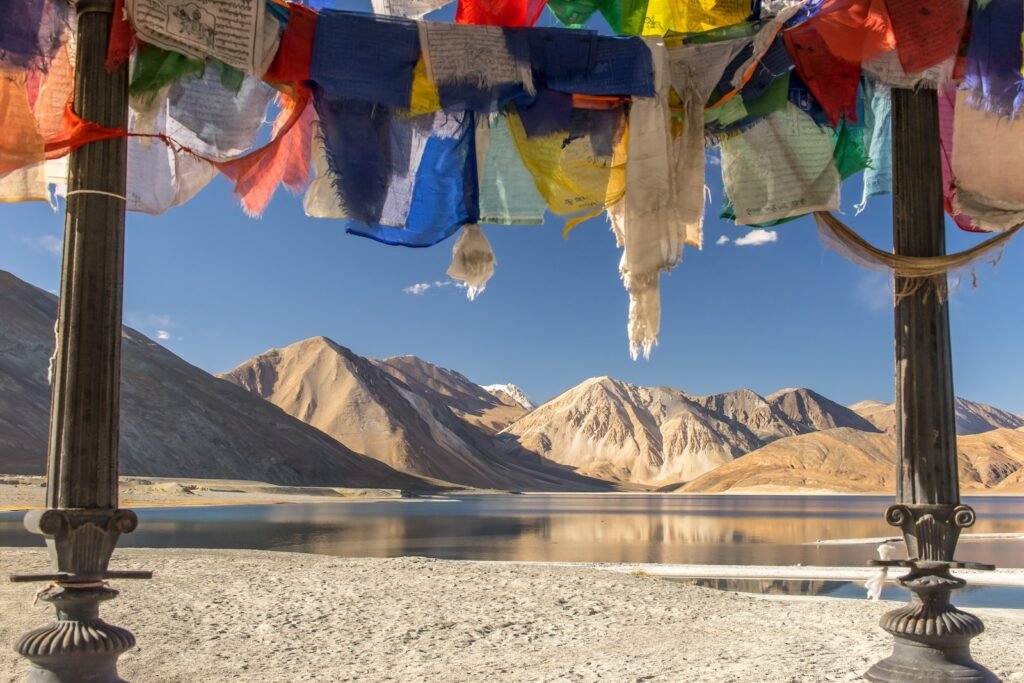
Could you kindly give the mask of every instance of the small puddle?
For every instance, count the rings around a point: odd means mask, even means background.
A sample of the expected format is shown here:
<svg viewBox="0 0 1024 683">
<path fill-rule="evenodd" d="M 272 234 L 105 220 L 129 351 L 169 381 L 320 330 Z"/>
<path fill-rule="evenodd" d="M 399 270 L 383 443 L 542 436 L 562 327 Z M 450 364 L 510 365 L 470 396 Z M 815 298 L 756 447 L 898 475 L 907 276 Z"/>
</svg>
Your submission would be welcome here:
<svg viewBox="0 0 1024 683">
<path fill-rule="evenodd" d="M 855 599 L 867 599 L 867 593 L 861 582 L 837 580 L 773 579 L 703 578 L 670 577 L 666 579 L 674 582 L 726 591 L 766 595 L 809 596 Z M 1024 587 L 1018 586 L 986 585 L 976 586 L 969 585 L 965 588 L 954 592 L 953 599 L 954 604 L 961 607 L 980 607 L 1024 609 Z M 884 586 L 881 596 L 883 600 L 908 601 L 911 593 L 897 584 L 889 582 Z"/>
</svg>

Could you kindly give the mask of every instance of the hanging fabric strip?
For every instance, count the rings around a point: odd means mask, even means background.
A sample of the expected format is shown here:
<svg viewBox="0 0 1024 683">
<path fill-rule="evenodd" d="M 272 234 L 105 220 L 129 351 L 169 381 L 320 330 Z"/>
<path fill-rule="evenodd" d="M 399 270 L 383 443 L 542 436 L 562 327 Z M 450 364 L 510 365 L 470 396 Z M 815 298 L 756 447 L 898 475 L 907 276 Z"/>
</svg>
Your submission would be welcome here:
<svg viewBox="0 0 1024 683">
<path fill-rule="evenodd" d="M 887 0 L 887 12 L 891 22 L 900 64 L 906 73 L 914 73 L 926 70 L 955 56 L 959 49 L 967 14 L 964 0 Z"/>
<path fill-rule="evenodd" d="M 1024 122 L 1017 119 L 1008 121 L 997 114 L 975 108 L 968 103 L 969 94 L 962 91 L 957 95 L 955 114 L 952 166 L 955 187 L 954 210 L 972 217 L 972 227 L 987 231 L 1006 230 L 1024 221 L 1024 184 L 1020 180 L 1024 172 Z"/>
<path fill-rule="evenodd" d="M 258 134 L 265 120 L 267 111 L 275 92 L 269 85 L 254 77 L 245 77 L 237 93 L 225 88 L 216 70 L 207 68 L 201 77 L 187 77 L 170 86 L 167 96 L 170 108 L 167 134 L 180 144 L 205 157 L 217 160 L 226 160 L 238 157 L 255 147 Z"/>
<path fill-rule="evenodd" d="M 139 46 L 132 64 L 129 88 L 130 103 L 134 110 L 141 112 L 158 109 L 161 104 L 156 100 L 163 100 L 169 87 L 187 76 L 202 76 L 205 69 L 205 62 L 154 46 L 144 43 Z"/>
<path fill-rule="evenodd" d="M 668 33 L 698 33 L 742 22 L 750 17 L 753 9 L 751 0 L 648 0 L 643 30 L 644 35 L 662 36 Z"/>
<path fill-rule="evenodd" d="M 573 110 L 569 129 L 542 136 L 528 137 L 518 114 L 509 114 L 507 120 L 510 132 L 525 166 L 532 176 L 538 190 L 553 213 L 588 218 L 621 199 L 625 190 L 626 140 L 623 108 L 605 110 Z M 570 221 L 567 230 L 577 222 Z"/>
<path fill-rule="evenodd" d="M 132 136 L 127 141 L 127 210 L 157 215 L 190 200 L 216 177 L 217 169 L 210 163 L 187 151 L 181 150 L 149 137 Z M 153 128 L 159 131 L 166 131 L 168 103 L 164 99 L 161 109 L 156 115 Z M 139 132 L 137 128 L 138 113 L 130 112 L 129 133 Z M 64 195 L 66 188 L 59 188 L 57 194 Z"/>
<path fill-rule="evenodd" d="M 895 41 L 885 5 L 883 0 L 826 0 L 813 18 L 784 32 L 787 47 L 800 77 L 827 113 L 830 121 L 835 126 L 842 117 L 856 119 L 856 102 L 861 70 L 860 64 L 895 48 Z"/>
<path fill-rule="evenodd" d="M 785 110 L 774 113 L 758 122 L 742 133 L 726 137 L 721 141 L 723 182 L 725 191 L 734 206 L 737 225 L 751 225 L 801 215 L 815 211 L 838 210 L 840 176 L 833 158 L 834 146 L 832 131 L 818 126 L 810 117 L 791 103 Z"/>
<path fill-rule="evenodd" d="M 891 193 L 892 188 L 891 131 L 891 111 L 892 107 L 891 92 L 888 86 L 877 82 L 870 78 L 865 78 L 863 82 L 864 102 L 864 147 L 870 163 L 865 171 L 862 201 L 856 208 L 858 214 L 866 208 L 869 197 Z"/>
<path fill-rule="evenodd" d="M 259 217 L 268 205 L 277 187 L 283 183 L 294 195 L 305 191 L 310 179 L 310 166 L 314 112 L 309 91 L 303 87 L 296 99 L 279 96 L 278 103 L 280 111 L 271 134 L 272 141 L 257 155 L 248 155 L 237 160 L 218 163 L 217 168 L 235 183 L 234 191 L 246 213 L 252 217 Z"/>
<path fill-rule="evenodd" d="M 973 227 L 971 218 L 963 214 L 958 214 L 955 209 L 955 186 L 952 167 L 954 128 L 957 90 L 956 85 L 948 85 L 938 91 L 940 138 L 943 186 L 944 190 L 944 209 L 948 215 L 952 217 L 960 229 L 971 232 L 983 232 L 977 228 Z"/>
<path fill-rule="evenodd" d="M 598 10 L 616 35 L 638 35 L 642 33 L 648 6 L 648 0 L 549 0 L 547 6 L 563 25 L 574 28 L 582 27 Z"/>
<path fill-rule="evenodd" d="M 0 175 L 0 203 L 6 203 L 40 201 L 50 201 L 50 197 L 45 170 L 46 162 L 40 162 Z"/>
<path fill-rule="evenodd" d="M 128 0 L 128 12 L 137 35 L 143 40 L 159 47 L 199 59 L 214 58 L 256 76 L 262 76 L 276 53 L 280 37 L 280 24 L 266 12 L 265 0 L 234 0 L 230 2 L 207 2 L 199 6 L 184 3 L 179 0 Z"/>
<path fill-rule="evenodd" d="M 421 50 L 418 28 L 416 22 L 395 18 L 327 10 L 321 12 L 317 22 L 312 55 L 311 78 L 332 96 L 357 99 L 406 109 L 410 108 L 410 97 L 414 72 Z"/>
<path fill-rule="evenodd" d="M 467 112 L 444 112 L 409 119 L 386 108 L 355 100 L 330 99 L 317 92 L 315 102 L 327 165 L 327 173 L 336 195 L 333 202 L 326 195 L 322 165 L 306 197 L 306 206 L 311 215 L 339 215 L 353 220 L 347 231 L 386 243 L 410 246 L 430 246 L 450 236 L 463 225 L 478 222 L 479 214 L 473 116 Z"/>
<path fill-rule="evenodd" d="M 459 0 L 455 18 L 456 23 L 465 24 L 488 25 L 510 27 L 522 27 L 533 26 L 539 17 L 545 5 L 545 0 Z"/>
<path fill-rule="evenodd" d="M 62 44 L 68 24 L 69 3 L 46 0 L 4 0 L 3 18 L 0 22 L 0 69 L 36 69 L 44 71 Z"/>
<path fill-rule="evenodd" d="M 650 52 L 640 38 L 618 38 L 597 36 L 593 44 L 593 67 L 584 74 L 550 73 L 545 74 L 545 80 L 549 88 L 575 94 L 650 97 L 654 95 L 654 80 Z"/>
<path fill-rule="evenodd" d="M 483 26 L 468 26 L 435 22 L 422 22 L 420 26 L 424 60 L 428 79 L 437 85 L 441 103 L 444 108 L 470 108 L 477 111 L 486 111 L 497 108 L 498 102 L 517 93 L 535 94 L 529 58 L 529 43 L 521 32 L 506 32 L 501 27 Z"/>
<path fill-rule="evenodd" d="M 913 89 L 921 87 L 928 88 L 939 88 L 952 81 L 957 61 L 957 54 L 953 55 L 939 63 L 922 71 L 907 73 L 900 63 L 897 51 L 888 51 L 870 60 L 862 62 L 862 68 L 865 74 L 869 74 L 880 83 L 893 88 Z"/>
<path fill-rule="evenodd" d="M 487 116 L 478 116 L 476 128 L 486 127 L 487 144 L 480 170 L 480 222 L 508 225 L 538 225 L 543 223 L 546 205 L 529 172 L 523 163 L 509 129 L 507 117 L 504 113 Z M 481 146 L 478 136 L 477 148 L 479 153 Z"/>
<path fill-rule="evenodd" d="M 105 63 L 106 71 L 111 72 L 128 61 L 134 42 L 134 33 L 125 8 L 125 0 L 115 0 L 110 33 L 110 38 Z"/>
<path fill-rule="evenodd" d="M 448 0 L 372 0 L 373 13 L 412 19 L 421 19 L 427 14 L 448 4 Z"/>
<path fill-rule="evenodd" d="M 962 86 L 969 92 L 968 105 L 1005 117 L 1014 117 L 1024 103 L 1024 80 L 1022 76 L 1022 51 L 1021 36 L 1024 31 L 1024 3 L 1013 0 L 985 3 L 976 0 L 972 17 L 971 30 L 972 34 L 968 50 L 966 71 Z"/>
<path fill-rule="evenodd" d="M 269 83 L 285 83 L 306 81 L 310 79 L 312 56 L 318 16 L 316 12 L 301 5 L 289 4 L 289 18 L 281 38 L 279 49 L 263 78 Z"/>
<path fill-rule="evenodd" d="M 180 144 L 205 157 L 217 160 L 226 160 L 238 157 L 255 147 L 259 131 L 264 122 L 268 107 L 274 96 L 274 90 L 260 79 L 245 77 L 237 93 L 224 87 L 216 70 L 207 68 L 201 77 L 187 77 L 175 83 L 168 91 L 169 115 L 167 134 Z"/>
<path fill-rule="evenodd" d="M 646 41 L 654 66 L 656 90 L 653 98 L 634 98 L 629 115 L 625 197 L 609 212 L 618 245 L 623 249 L 619 270 L 630 299 L 628 333 L 630 353 L 635 360 L 641 352 L 647 359 L 656 343 L 660 324 L 659 278 L 661 272 L 671 270 L 680 260 L 690 227 L 684 219 L 699 216 L 703 203 L 703 188 L 693 196 L 682 196 L 679 180 L 687 170 L 676 166 L 690 161 L 681 159 L 682 142 L 673 140 L 669 100 L 671 84 L 668 52 L 661 38 L 651 38 Z"/>
<path fill-rule="evenodd" d="M 478 224 L 464 225 L 462 233 L 453 247 L 452 260 L 446 274 L 453 279 L 465 283 L 467 291 L 467 297 L 471 301 L 484 291 L 495 270 L 496 260 L 491 245 Z"/>
<path fill-rule="evenodd" d="M 0 120 L 3 124 L 0 128 L 0 175 L 4 175 L 21 168 L 41 163 L 44 159 L 44 141 L 37 128 L 37 124 L 29 103 L 26 78 L 23 73 L 11 71 L 0 71 Z"/>
<path fill-rule="evenodd" d="M 549 28 L 535 28 L 528 31 L 519 31 L 527 40 L 532 68 L 539 85 L 538 89 L 560 80 L 584 79 L 594 70 L 599 49 L 597 33 L 585 30 L 573 31 Z"/>
</svg>

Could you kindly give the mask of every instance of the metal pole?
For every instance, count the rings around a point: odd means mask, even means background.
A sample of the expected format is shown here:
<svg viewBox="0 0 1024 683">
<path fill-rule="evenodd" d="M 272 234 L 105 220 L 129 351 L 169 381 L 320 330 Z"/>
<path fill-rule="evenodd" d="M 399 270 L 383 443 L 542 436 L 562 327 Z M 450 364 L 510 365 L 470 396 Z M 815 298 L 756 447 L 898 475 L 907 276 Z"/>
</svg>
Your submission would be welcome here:
<svg viewBox="0 0 1024 683">
<path fill-rule="evenodd" d="M 871 681 L 897 682 L 991 681 L 994 675 L 971 658 L 969 640 L 983 631 L 981 620 L 950 605 L 950 593 L 966 584 L 949 572 L 952 567 L 987 567 L 953 560 L 961 529 L 973 525 L 976 513 L 968 506 L 960 504 L 951 352 L 946 279 L 940 276 L 911 291 L 907 279 L 896 278 L 895 329 L 897 439 L 897 503 L 886 511 L 887 522 L 902 529 L 910 561 L 874 563 L 909 567 L 909 572 L 898 581 L 914 594 L 910 605 L 883 615 L 881 626 L 895 637 L 893 655 L 873 666 L 865 676 Z M 893 148 L 894 246 L 897 254 L 920 257 L 945 255 L 945 229 L 937 96 L 936 91 L 893 89 Z"/>
<path fill-rule="evenodd" d="M 100 620 L 98 604 L 119 594 L 105 583 L 108 578 L 148 578 L 149 572 L 112 572 L 107 567 L 119 535 L 133 531 L 138 523 L 134 512 L 118 508 L 118 468 L 120 371 L 126 174 L 126 138 L 89 143 L 70 155 L 64 249 L 48 450 L 47 508 L 27 513 L 24 523 L 29 530 L 45 537 L 55 571 L 49 574 L 15 575 L 15 581 L 49 580 L 53 582 L 39 597 L 55 606 L 58 621 L 24 635 L 15 648 L 33 663 L 27 680 L 38 683 L 117 682 L 116 659 L 136 643 L 131 633 Z M 81 118 L 112 128 L 127 128 L 127 64 L 109 73 L 104 69 L 114 4 L 112 0 L 77 0 L 77 54 L 73 106 Z"/>
</svg>

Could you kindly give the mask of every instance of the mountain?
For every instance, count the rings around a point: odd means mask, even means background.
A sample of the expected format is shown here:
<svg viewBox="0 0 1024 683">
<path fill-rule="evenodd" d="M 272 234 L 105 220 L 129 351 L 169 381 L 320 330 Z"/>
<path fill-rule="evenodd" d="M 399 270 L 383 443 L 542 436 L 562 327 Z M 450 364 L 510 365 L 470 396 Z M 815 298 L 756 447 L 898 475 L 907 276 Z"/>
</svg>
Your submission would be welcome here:
<svg viewBox="0 0 1024 683">
<path fill-rule="evenodd" d="M 121 473 L 128 475 L 258 480 L 283 485 L 428 488 L 429 484 L 354 452 L 240 388 L 203 372 L 134 330 L 123 329 L 122 368 Z M 55 297 L 0 270 L 0 406 L 0 473 L 37 474 L 44 472 L 50 393 L 46 370 L 54 347 Z"/>
<path fill-rule="evenodd" d="M 408 358 L 373 362 L 326 338 L 317 336 L 280 349 L 272 349 L 247 361 L 222 377 L 270 402 L 356 451 L 361 452 L 401 471 L 476 487 L 530 489 L 590 489 L 605 486 L 526 453 L 467 421 L 447 406 L 449 395 L 462 412 L 483 411 L 460 375 Z"/>
<path fill-rule="evenodd" d="M 895 408 L 894 404 L 875 400 L 864 400 L 849 406 L 850 410 L 856 413 L 868 421 L 878 430 L 888 434 L 895 434 L 896 427 L 895 424 Z"/>
<path fill-rule="evenodd" d="M 525 393 L 520 388 L 513 384 L 495 384 L 483 386 L 483 388 L 507 405 L 519 406 L 528 412 L 534 410 L 536 406 Z"/>
<path fill-rule="evenodd" d="M 838 428 L 778 440 L 735 461 L 708 473 L 683 486 L 679 491 L 707 493 L 746 491 L 787 491 L 795 489 L 852 492 L 869 492 L 893 489 L 895 485 L 895 445 L 890 435 L 865 432 L 849 428 Z"/>
<path fill-rule="evenodd" d="M 841 427 L 846 427 L 868 432 L 880 431 L 876 426 L 853 410 L 836 403 L 812 390 L 804 388 L 782 389 L 766 397 L 769 404 L 792 421 L 810 431 L 819 431 Z"/>
<path fill-rule="evenodd" d="M 434 365 L 415 356 L 406 355 L 371 361 L 378 367 L 432 403 L 446 406 L 460 418 L 474 425 L 493 433 L 500 431 L 531 409 L 513 398 L 511 394 L 504 397 L 493 392 L 490 387 L 481 387 L 457 372 Z"/>
<path fill-rule="evenodd" d="M 691 479 L 763 444 L 764 437 L 757 434 L 793 433 L 796 428 L 765 405 L 756 404 L 755 395 L 722 396 L 705 399 L 694 398 L 678 390 L 662 387 L 649 388 L 634 386 L 605 376 L 588 380 L 541 406 L 511 425 L 504 433 L 515 438 L 523 448 L 591 476 L 633 484 L 662 485 Z"/>
<path fill-rule="evenodd" d="M 896 445 L 892 435 L 866 432 L 849 428 L 836 428 L 779 440 L 704 475 L 680 488 L 681 492 L 698 493 L 811 490 L 857 493 L 895 491 Z M 983 434 L 965 436 L 958 439 L 958 465 L 961 487 L 965 490 L 1017 490 L 1024 488 L 1024 432 L 999 428 Z"/>
<path fill-rule="evenodd" d="M 961 460 L 960 477 L 962 486 L 982 486 L 988 488 L 1008 489 L 1014 485 L 1014 480 L 1024 485 L 1024 431 L 1001 428 L 979 434 L 958 437 L 958 449 Z"/>
<path fill-rule="evenodd" d="M 1002 428 L 1017 429 L 1024 427 L 1024 417 L 989 405 L 957 397 L 955 403 L 957 432 L 959 436 L 975 435 Z M 887 433 L 895 434 L 896 427 L 895 404 L 871 400 L 866 400 L 850 406 L 850 409 L 869 421 L 878 429 Z"/>
</svg>

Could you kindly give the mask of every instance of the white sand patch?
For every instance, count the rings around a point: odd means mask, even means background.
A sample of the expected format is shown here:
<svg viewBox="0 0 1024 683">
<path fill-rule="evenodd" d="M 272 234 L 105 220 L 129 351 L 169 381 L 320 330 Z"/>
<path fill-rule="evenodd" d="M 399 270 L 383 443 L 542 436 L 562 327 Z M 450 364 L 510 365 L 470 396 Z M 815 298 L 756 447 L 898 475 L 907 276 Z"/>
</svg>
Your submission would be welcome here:
<svg viewBox="0 0 1024 683">
<path fill-rule="evenodd" d="M 250 551 L 127 550 L 116 553 L 114 567 L 155 569 L 153 581 L 118 581 L 122 596 L 103 607 L 106 618 L 135 632 L 140 646 L 122 658 L 121 674 L 137 683 L 344 681 L 379 682 L 696 681 L 851 681 L 891 649 L 891 638 L 877 627 L 878 617 L 894 604 L 847 600 L 768 600 L 580 566 L 540 566 L 442 561 L 417 558 L 355 559 Z M 1024 680 L 1019 647 L 1024 640 L 1024 623 L 987 616 L 988 630 L 974 641 L 975 656 L 1006 681 Z M 13 643 L 19 634 L 49 621 L 51 608 L 30 608 L 34 585 L 0 583 L 0 643 Z M 0 548 L 0 574 L 46 568 L 43 551 Z M 0 648 L 0 681 L 20 681 L 27 666 L 7 646 Z"/>
</svg>

